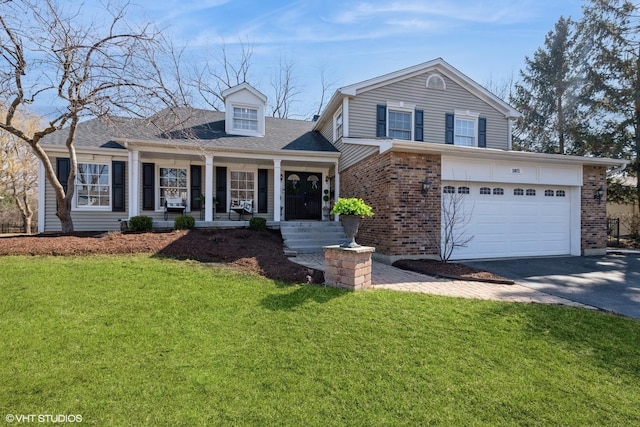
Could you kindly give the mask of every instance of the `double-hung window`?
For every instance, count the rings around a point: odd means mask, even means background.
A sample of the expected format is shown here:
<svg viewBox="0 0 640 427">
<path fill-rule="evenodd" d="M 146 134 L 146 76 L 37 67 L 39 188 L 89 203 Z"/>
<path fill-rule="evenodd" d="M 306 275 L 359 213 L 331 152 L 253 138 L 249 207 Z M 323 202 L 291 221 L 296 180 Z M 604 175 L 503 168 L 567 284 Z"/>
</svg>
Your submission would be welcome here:
<svg viewBox="0 0 640 427">
<path fill-rule="evenodd" d="M 188 199 L 188 185 L 187 170 L 186 168 L 164 167 L 160 167 L 159 171 L 160 207 L 163 207 L 167 197 L 172 198 L 181 198 L 186 202 Z"/>
<path fill-rule="evenodd" d="M 343 137 L 343 115 L 342 108 L 340 108 L 336 114 L 334 116 L 334 141 L 336 141 Z"/>
<path fill-rule="evenodd" d="M 390 138 L 406 140 L 411 140 L 412 138 L 411 132 L 412 126 L 412 114 L 408 112 L 391 110 L 391 108 L 388 113 L 388 134 Z"/>
<path fill-rule="evenodd" d="M 230 182 L 230 195 L 231 199 L 246 200 L 255 200 L 255 186 L 254 171 L 231 171 Z"/>
<path fill-rule="evenodd" d="M 258 131 L 258 110 L 254 108 L 242 107 L 233 107 L 233 129 L 238 130 L 243 130 Z"/>
<path fill-rule="evenodd" d="M 460 118 L 456 117 L 455 122 L 455 131 L 454 144 L 461 146 L 475 146 L 475 120 L 464 118 Z"/>
<path fill-rule="evenodd" d="M 111 203 L 110 173 L 108 164 L 83 163 L 79 163 L 77 167 L 76 184 L 76 207 L 84 209 L 105 209 L 110 207 Z"/>
<path fill-rule="evenodd" d="M 445 143 L 461 146 L 474 147 L 486 147 L 487 139 L 487 122 L 486 118 L 480 117 L 478 113 L 465 110 L 455 110 L 454 113 L 446 113 L 445 136 Z"/>
</svg>

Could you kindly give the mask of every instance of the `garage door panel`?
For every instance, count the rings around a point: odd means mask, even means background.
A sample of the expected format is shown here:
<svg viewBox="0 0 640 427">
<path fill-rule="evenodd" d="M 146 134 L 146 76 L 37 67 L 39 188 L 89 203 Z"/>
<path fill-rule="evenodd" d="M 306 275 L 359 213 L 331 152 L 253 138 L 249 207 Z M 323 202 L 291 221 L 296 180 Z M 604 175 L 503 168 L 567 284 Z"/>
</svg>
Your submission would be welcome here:
<svg viewBox="0 0 640 427">
<path fill-rule="evenodd" d="M 456 248 L 452 259 L 548 255 L 561 255 L 570 253 L 571 221 L 571 197 L 552 197 L 544 195 L 546 189 L 563 190 L 568 195 L 572 189 L 565 187 L 533 186 L 517 186 L 518 188 L 535 189 L 536 196 L 514 195 L 515 185 L 499 184 L 466 184 L 447 183 L 443 185 L 470 186 L 470 194 L 464 196 L 464 211 L 469 223 L 464 227 L 465 237 L 474 236 L 466 248 Z M 479 187 L 504 188 L 504 195 L 480 195 Z"/>
</svg>

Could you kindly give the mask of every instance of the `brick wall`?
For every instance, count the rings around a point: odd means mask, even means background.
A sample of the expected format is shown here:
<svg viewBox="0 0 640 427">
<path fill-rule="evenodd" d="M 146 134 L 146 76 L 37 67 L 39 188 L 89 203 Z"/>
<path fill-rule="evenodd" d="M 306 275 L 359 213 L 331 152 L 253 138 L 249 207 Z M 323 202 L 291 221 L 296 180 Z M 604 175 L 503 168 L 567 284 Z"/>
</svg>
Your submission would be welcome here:
<svg viewBox="0 0 640 427">
<path fill-rule="evenodd" d="M 441 198 L 440 194 L 441 160 L 439 155 L 388 152 L 374 155 L 341 172 L 341 197 L 359 197 L 372 206 L 375 216 L 362 221 L 356 241 L 363 245 L 374 246 L 377 253 L 390 256 L 403 255 L 437 255 L 436 248 L 440 238 L 440 214 Z M 421 193 L 422 183 L 427 178 L 431 183 L 426 199 Z"/>
<path fill-rule="evenodd" d="M 607 241 L 606 197 L 606 170 L 602 167 L 583 166 L 583 185 L 581 189 L 581 250 L 584 255 L 600 253 L 606 251 Z M 605 189 L 605 193 L 600 202 L 593 197 L 601 186 Z"/>
</svg>

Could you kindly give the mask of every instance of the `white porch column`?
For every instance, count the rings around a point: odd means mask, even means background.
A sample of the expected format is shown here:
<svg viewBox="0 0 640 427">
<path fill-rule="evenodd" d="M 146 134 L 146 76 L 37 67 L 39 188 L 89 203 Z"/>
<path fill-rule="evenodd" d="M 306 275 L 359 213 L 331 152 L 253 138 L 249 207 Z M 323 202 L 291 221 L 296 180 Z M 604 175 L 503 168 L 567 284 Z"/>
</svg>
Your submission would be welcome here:
<svg viewBox="0 0 640 427">
<path fill-rule="evenodd" d="M 139 151 L 134 150 L 128 152 L 128 161 L 129 165 L 128 172 L 128 177 L 129 207 L 129 218 L 139 215 L 140 209 L 140 174 Z"/>
<path fill-rule="evenodd" d="M 205 155 L 205 216 L 204 221 L 213 221 L 213 199 L 214 195 L 213 188 L 213 156 L 209 155 Z"/>
<path fill-rule="evenodd" d="M 42 161 L 39 161 L 38 184 L 38 233 L 43 233 L 45 230 L 45 212 L 46 208 L 45 203 L 46 183 L 47 184 L 44 165 Z"/>
<path fill-rule="evenodd" d="M 337 161 L 335 164 L 335 174 L 334 179 L 335 183 L 334 196 L 336 202 L 339 197 L 340 197 L 340 181 L 339 168 L 338 170 L 339 165 Z M 335 214 L 337 215 L 334 215 L 334 221 L 338 222 L 339 220 L 339 215 Z"/>
<path fill-rule="evenodd" d="M 274 209 L 274 222 L 281 222 L 281 193 L 282 189 L 281 184 L 281 159 L 274 159 L 274 199 L 273 203 Z"/>
</svg>

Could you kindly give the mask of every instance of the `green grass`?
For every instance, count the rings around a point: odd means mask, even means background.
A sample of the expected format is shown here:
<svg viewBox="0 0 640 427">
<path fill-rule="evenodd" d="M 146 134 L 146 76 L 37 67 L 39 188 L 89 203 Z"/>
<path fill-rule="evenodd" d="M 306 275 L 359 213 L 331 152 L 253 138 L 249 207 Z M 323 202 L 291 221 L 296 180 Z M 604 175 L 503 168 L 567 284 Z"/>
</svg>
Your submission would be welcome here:
<svg viewBox="0 0 640 427">
<path fill-rule="evenodd" d="M 385 291 L 354 293 L 318 286 L 288 285 L 201 264 L 136 256 L 132 257 L 0 257 L 0 414 L 82 414 L 84 425 L 258 425 L 357 425 L 550 425 L 640 425 L 640 322 L 592 311 L 563 307 L 467 300 Z"/>
</svg>

